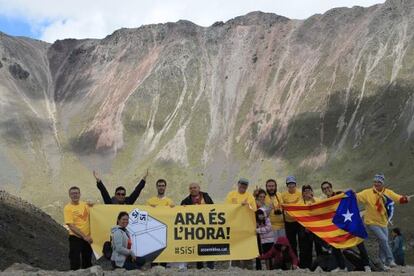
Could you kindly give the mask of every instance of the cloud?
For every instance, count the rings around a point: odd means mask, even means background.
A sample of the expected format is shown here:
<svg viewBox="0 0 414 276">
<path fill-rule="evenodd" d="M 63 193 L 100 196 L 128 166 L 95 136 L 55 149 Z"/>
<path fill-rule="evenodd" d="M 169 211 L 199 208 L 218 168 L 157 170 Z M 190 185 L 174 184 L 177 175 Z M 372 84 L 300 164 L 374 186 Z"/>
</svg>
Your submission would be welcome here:
<svg viewBox="0 0 414 276">
<path fill-rule="evenodd" d="M 157 23 L 174 22 L 184 18 L 202 26 L 208 26 L 217 21 L 226 21 L 234 17 L 258 10 L 266 12 L 271 12 L 291 18 L 304 19 L 316 13 L 322 13 L 332 8 L 343 6 L 351 7 L 355 5 L 368 6 L 384 2 L 384 0 L 261 0 L 252 1 L 248 0 L 228 0 L 224 1 L 216 0 L 201 1 L 195 0 L 122 0 L 115 1 L 111 0 L 73 0 L 69 1 L 41 0 L 36 1 L 28 0 L 0 0 L 0 15 L 7 16 L 19 17 L 30 23 L 34 30 L 39 30 L 39 38 L 49 42 L 65 38 L 101 38 L 122 27 L 134 28 L 146 24 Z"/>
</svg>

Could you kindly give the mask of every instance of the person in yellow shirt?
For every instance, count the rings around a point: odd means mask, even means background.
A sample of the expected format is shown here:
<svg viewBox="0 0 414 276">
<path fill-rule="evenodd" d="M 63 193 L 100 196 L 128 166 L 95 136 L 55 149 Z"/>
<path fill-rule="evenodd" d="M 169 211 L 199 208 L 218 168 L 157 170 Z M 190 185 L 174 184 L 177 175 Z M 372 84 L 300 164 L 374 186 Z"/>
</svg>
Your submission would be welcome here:
<svg viewBox="0 0 414 276">
<path fill-rule="evenodd" d="M 292 248 L 298 257 L 298 237 L 299 233 L 300 225 L 297 221 L 285 212 L 284 214 L 285 226 L 286 235 Z M 286 183 L 288 190 L 282 193 L 281 192 L 281 196 L 283 204 L 299 204 L 302 198 L 302 193 L 297 190 L 296 178 L 293 176 L 288 176 L 286 179 Z"/>
<path fill-rule="evenodd" d="M 256 201 L 253 195 L 249 192 L 247 190 L 249 183 L 248 179 L 244 178 L 240 178 L 237 185 L 238 186 L 237 190 L 229 192 L 227 196 L 226 195 L 225 203 L 232 204 L 240 204 L 244 206 L 248 206 L 251 210 L 255 212 L 257 209 Z M 235 260 L 231 261 L 231 266 L 234 266 L 242 268 L 249 268 L 251 264 L 251 260 Z"/>
<path fill-rule="evenodd" d="M 92 256 L 92 250 L 90 245 L 93 241 L 90 236 L 89 213 L 89 208 L 88 204 L 80 200 L 81 193 L 79 188 L 74 186 L 69 189 L 69 196 L 71 200 L 64 208 L 64 223 L 69 227 L 69 251 L 70 269 L 74 270 L 87 268 L 92 266 L 91 260 Z"/>
<path fill-rule="evenodd" d="M 374 176 L 373 187 L 369 188 L 357 193 L 358 202 L 363 204 L 365 207 L 364 221 L 368 229 L 372 231 L 378 240 L 379 248 L 379 257 L 385 266 L 385 268 L 394 267 L 396 266 L 390 246 L 388 242 L 388 225 L 391 215 L 390 209 L 395 202 L 402 204 L 409 202 L 409 198 L 406 196 L 399 195 L 384 186 L 385 178 L 383 174 L 378 174 Z"/>
<path fill-rule="evenodd" d="M 156 182 L 157 196 L 152 197 L 147 200 L 146 205 L 148 205 L 152 207 L 165 206 L 175 207 L 173 200 L 168 197 L 165 195 L 167 184 L 166 180 L 164 179 L 158 179 Z M 151 267 L 159 265 L 165 267 L 167 266 L 167 263 L 151 263 Z"/>
<path fill-rule="evenodd" d="M 271 211 L 269 217 L 272 226 L 273 234 L 274 232 L 275 241 L 280 237 L 286 237 L 285 227 L 284 220 L 284 216 L 282 210 L 282 202 L 283 204 L 281 193 L 277 192 L 277 181 L 272 179 L 267 180 L 265 185 L 266 189 L 266 196 L 265 201 L 266 205 L 270 206 Z"/>
<path fill-rule="evenodd" d="M 147 200 L 146 205 L 153 206 L 151 207 L 164 206 L 168 206 L 173 207 L 175 206 L 173 200 L 165 195 L 167 184 L 166 180 L 162 179 L 160 179 L 156 181 L 157 195 L 152 197 Z"/>
<path fill-rule="evenodd" d="M 256 202 L 254 196 L 249 192 L 247 192 L 248 184 L 249 186 L 249 181 L 244 178 L 240 178 L 238 182 L 238 190 L 229 192 L 226 198 L 225 202 L 229 204 L 240 204 L 249 206 L 249 208 L 255 212 L 257 209 Z"/>
</svg>

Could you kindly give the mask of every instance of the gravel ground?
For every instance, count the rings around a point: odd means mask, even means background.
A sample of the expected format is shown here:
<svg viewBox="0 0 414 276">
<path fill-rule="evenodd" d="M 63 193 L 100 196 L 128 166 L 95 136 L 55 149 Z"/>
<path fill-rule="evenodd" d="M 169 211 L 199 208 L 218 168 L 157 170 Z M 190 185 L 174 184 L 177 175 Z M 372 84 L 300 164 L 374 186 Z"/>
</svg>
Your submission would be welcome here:
<svg viewBox="0 0 414 276">
<path fill-rule="evenodd" d="M 33 276 L 59 275 L 64 276 L 84 276 L 103 275 L 107 276 L 130 275 L 157 275 L 161 276 L 178 275 L 184 276 L 197 275 L 212 275 L 216 276 L 223 275 L 236 275 L 240 276 L 261 275 L 271 275 L 280 274 L 296 276 L 305 275 L 332 275 L 332 273 L 320 271 L 311 272 L 308 270 L 282 271 L 275 270 L 269 271 L 261 271 L 247 270 L 233 267 L 226 269 L 215 270 L 203 269 L 200 270 L 192 269 L 181 271 L 171 268 L 166 269 L 162 267 L 156 267 L 143 271 L 127 271 L 123 270 L 107 271 L 103 270 L 100 266 L 96 266 L 83 270 L 63 272 L 37 269 L 25 264 L 15 264 L 0 273 L 0 276 L 28 275 Z M 398 267 L 386 272 L 372 272 L 368 273 L 364 272 L 338 272 L 335 274 L 345 275 L 350 274 L 355 276 L 360 275 L 368 276 L 369 275 L 374 275 L 378 276 L 383 275 L 414 275 L 414 266 L 407 266 L 405 267 Z"/>
</svg>

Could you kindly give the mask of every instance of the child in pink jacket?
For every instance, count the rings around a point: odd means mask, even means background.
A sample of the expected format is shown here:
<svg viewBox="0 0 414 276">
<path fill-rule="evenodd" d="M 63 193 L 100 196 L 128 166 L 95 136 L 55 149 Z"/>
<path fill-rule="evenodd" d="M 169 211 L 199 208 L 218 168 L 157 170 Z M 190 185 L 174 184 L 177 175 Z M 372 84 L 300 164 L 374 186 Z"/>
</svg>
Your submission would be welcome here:
<svg viewBox="0 0 414 276">
<path fill-rule="evenodd" d="M 256 218 L 257 226 L 256 231 L 258 239 L 259 253 L 262 254 L 265 252 L 269 251 L 272 247 L 273 246 L 274 236 L 271 224 L 269 218 L 267 217 L 266 210 L 262 208 L 259 208 L 256 212 Z M 256 268 L 257 270 L 261 270 L 262 268 L 260 259 L 256 259 Z M 267 266 L 269 270 L 270 268 L 270 262 L 267 262 Z"/>
</svg>

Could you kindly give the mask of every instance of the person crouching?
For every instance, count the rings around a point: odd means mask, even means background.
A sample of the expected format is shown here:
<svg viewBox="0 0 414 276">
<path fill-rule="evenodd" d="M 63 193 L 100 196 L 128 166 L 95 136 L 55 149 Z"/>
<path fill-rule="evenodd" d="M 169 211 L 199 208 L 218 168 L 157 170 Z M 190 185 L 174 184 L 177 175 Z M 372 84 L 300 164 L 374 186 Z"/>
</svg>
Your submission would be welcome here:
<svg viewBox="0 0 414 276">
<path fill-rule="evenodd" d="M 119 268 L 123 268 L 127 270 L 133 270 L 138 268 L 135 255 L 132 249 L 132 243 L 129 232 L 126 228 L 129 222 L 129 216 L 127 212 L 120 212 L 117 219 L 117 225 L 112 228 L 111 231 L 112 256 L 111 257 L 112 265 L 114 269 Z"/>
<path fill-rule="evenodd" d="M 259 256 L 259 259 L 273 259 L 273 269 L 278 269 L 287 270 L 298 269 L 298 259 L 290 245 L 288 239 L 285 237 L 279 237 L 270 250 L 263 254 Z"/>
</svg>

